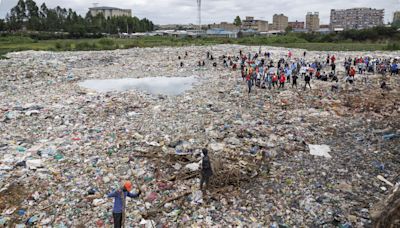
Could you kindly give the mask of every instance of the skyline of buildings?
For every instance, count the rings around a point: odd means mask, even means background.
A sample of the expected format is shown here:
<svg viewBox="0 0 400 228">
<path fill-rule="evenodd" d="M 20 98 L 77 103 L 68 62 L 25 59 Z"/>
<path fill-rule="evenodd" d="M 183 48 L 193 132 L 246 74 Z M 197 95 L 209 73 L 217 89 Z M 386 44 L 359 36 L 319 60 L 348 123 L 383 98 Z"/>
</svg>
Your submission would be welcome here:
<svg viewBox="0 0 400 228">
<path fill-rule="evenodd" d="M 384 25 L 384 9 L 360 8 L 353 8 L 349 9 L 339 9 L 341 10 L 333 9 L 331 11 L 331 20 L 329 24 L 321 25 L 319 16 L 319 12 L 308 12 L 305 16 L 305 22 L 299 21 L 289 21 L 289 18 L 283 14 L 273 14 L 273 22 L 267 26 L 264 26 L 269 21 L 257 20 L 252 17 L 247 16 L 245 21 L 243 20 L 245 26 L 242 26 L 242 29 L 252 29 L 259 32 L 266 32 L 265 29 L 268 31 L 283 31 L 290 27 L 293 31 L 300 32 L 319 32 L 340 31 L 352 29 L 366 29 Z M 398 20 L 400 21 L 400 11 L 396 11 L 393 16 L 393 21 Z M 264 23 L 261 30 L 256 22 L 257 21 L 261 21 Z M 251 25 L 250 21 L 253 22 Z"/>
<path fill-rule="evenodd" d="M 270 23 L 262 17 L 256 20 L 254 16 L 248 16 L 242 21 L 242 25 L 240 28 L 228 22 L 222 22 L 218 24 L 214 23 L 205 25 L 204 28 L 219 28 L 230 31 L 239 29 L 246 30 L 254 30 L 258 32 L 266 32 L 274 30 L 279 31 L 283 31 L 290 27 L 298 32 L 303 32 L 306 30 L 309 32 L 317 32 L 322 30 L 320 21 L 319 12 L 308 12 L 305 16 L 305 21 L 289 21 L 289 17 L 282 13 L 272 15 L 272 23 Z M 376 27 L 374 26 L 384 25 L 385 9 L 376 9 L 361 7 L 362 8 L 338 9 L 332 9 L 330 17 L 329 29 L 333 31 L 338 31 L 352 29 L 362 29 Z M 89 9 L 90 13 L 94 16 L 102 12 L 106 18 L 117 16 L 132 16 L 132 9 L 122 9 L 114 7 L 90 7 Z M 400 11 L 393 12 L 393 21 L 398 20 L 400 21 Z M 326 25 L 324 25 L 324 30 L 326 30 Z M 186 26 L 190 28 L 192 26 Z"/>
<path fill-rule="evenodd" d="M 272 22 L 272 14 L 275 12 L 282 12 L 289 17 L 289 21 L 304 21 L 304 14 L 307 12 L 320 12 L 320 20 L 321 24 L 328 24 L 330 20 L 330 9 L 350 8 L 364 6 L 375 8 L 385 9 L 385 23 L 392 22 L 394 11 L 400 10 L 400 4 L 399 0 L 394 0 L 379 2 L 374 2 L 371 0 L 365 0 L 361 3 L 349 2 L 345 2 L 341 0 L 326 2 L 318 2 L 318 4 L 301 4 L 300 0 L 293 3 L 293 8 L 289 8 L 285 7 L 288 0 L 282 0 L 282 7 L 277 4 L 272 6 L 267 5 L 253 9 L 246 7 L 245 3 L 238 0 L 233 0 L 223 4 L 219 1 L 205 1 L 203 9 L 203 18 L 204 24 L 211 24 L 215 22 L 226 21 L 231 22 L 231 18 L 234 18 L 237 14 L 243 17 L 251 15 L 258 19 Z M 196 23 L 196 18 L 194 14 L 196 12 L 196 6 L 195 1 L 191 2 L 183 2 L 186 0 L 176 0 L 172 1 L 164 0 L 155 0 L 148 2 L 139 1 L 105 0 L 96 1 L 99 5 L 114 6 L 125 9 L 133 9 L 135 16 L 141 18 L 145 17 L 151 20 L 156 24 L 185 24 Z M 54 8 L 58 6 L 65 8 L 71 8 L 79 14 L 84 16 L 88 13 L 88 8 L 93 7 L 94 2 L 88 2 L 76 0 L 71 1 L 65 0 L 33 0 L 40 6 L 44 1 L 48 8 Z M 17 4 L 18 0 L 0 0 L 0 18 L 4 18 L 6 14 L 11 8 Z M 265 12 L 272 12 L 265 17 Z M 172 6 L 174 10 L 171 10 Z"/>
<path fill-rule="evenodd" d="M 384 9 L 360 8 L 353 8 L 349 9 L 340 10 L 332 9 L 331 12 L 331 20 L 329 24 L 321 25 L 319 16 L 319 12 L 308 12 L 305 16 L 305 22 L 299 21 L 289 21 L 289 18 L 283 14 L 274 14 L 272 24 L 268 24 L 268 21 L 264 20 L 257 20 L 250 16 L 246 16 L 240 29 L 247 30 L 253 30 L 259 32 L 284 31 L 289 27 L 296 32 L 319 32 L 324 33 L 334 31 L 340 31 L 352 29 L 361 29 L 372 28 L 378 26 L 383 26 Z M 400 11 L 394 13 L 393 20 L 400 20 Z M 213 24 L 213 26 L 208 28 L 216 28 L 223 29 L 223 27 L 218 27 L 218 24 Z M 229 27 L 229 31 L 237 30 L 239 27 Z M 225 28 L 230 23 L 224 22 Z"/>
<path fill-rule="evenodd" d="M 341 10 L 333 9 L 331 11 L 331 20 L 329 24 L 321 24 L 319 15 L 319 12 L 308 12 L 305 16 L 305 21 L 289 21 L 289 17 L 283 14 L 274 14 L 272 17 L 272 23 L 270 23 L 266 20 L 257 19 L 253 16 L 247 16 L 242 21 L 242 26 L 238 27 L 233 25 L 233 23 L 223 22 L 219 24 L 215 23 L 208 25 L 208 29 L 223 29 L 228 31 L 241 30 L 253 30 L 259 32 L 271 32 L 284 31 L 289 27 L 295 32 L 319 32 L 324 33 L 334 31 L 341 31 L 351 29 L 362 29 L 385 25 L 383 20 L 384 16 L 384 9 L 360 8 L 353 8 L 349 9 L 339 9 Z M 400 20 L 400 11 L 396 11 L 393 16 L 393 20 Z"/>
</svg>

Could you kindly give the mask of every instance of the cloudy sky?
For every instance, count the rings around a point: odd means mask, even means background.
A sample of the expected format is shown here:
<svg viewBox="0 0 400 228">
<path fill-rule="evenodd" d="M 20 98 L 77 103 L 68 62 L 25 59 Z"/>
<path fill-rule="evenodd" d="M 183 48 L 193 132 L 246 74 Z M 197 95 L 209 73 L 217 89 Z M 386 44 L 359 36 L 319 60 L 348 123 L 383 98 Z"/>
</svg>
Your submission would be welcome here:
<svg viewBox="0 0 400 228">
<path fill-rule="evenodd" d="M 249 16 L 254 16 L 258 19 L 272 21 L 272 15 L 275 13 L 283 13 L 289 17 L 289 21 L 293 21 L 297 20 L 301 21 L 305 21 L 305 14 L 310 11 L 320 12 L 321 24 L 329 24 L 330 9 L 338 9 L 358 7 L 367 7 L 385 9 L 385 22 L 391 21 L 393 17 L 393 12 L 400 9 L 400 0 L 301 0 L 280 0 L 276 1 L 268 0 L 203 0 L 203 6 L 202 17 L 204 23 L 211 23 L 225 21 L 232 22 L 236 14 L 242 17 Z M 132 9 L 134 15 L 140 18 L 146 17 L 158 24 L 181 23 L 179 24 L 196 23 L 197 19 L 196 0 L 132 0 L 128 1 L 124 0 L 94 0 L 90 1 L 84 0 L 35 0 L 39 4 L 45 2 L 48 7 L 54 7 L 58 5 L 64 8 L 71 8 L 83 15 L 85 15 L 89 7 L 93 6 L 93 3 L 99 3 L 99 6 L 109 6 L 123 8 Z M 19 0 L 0 0 L 0 17 L 3 18 L 7 12 Z"/>
</svg>

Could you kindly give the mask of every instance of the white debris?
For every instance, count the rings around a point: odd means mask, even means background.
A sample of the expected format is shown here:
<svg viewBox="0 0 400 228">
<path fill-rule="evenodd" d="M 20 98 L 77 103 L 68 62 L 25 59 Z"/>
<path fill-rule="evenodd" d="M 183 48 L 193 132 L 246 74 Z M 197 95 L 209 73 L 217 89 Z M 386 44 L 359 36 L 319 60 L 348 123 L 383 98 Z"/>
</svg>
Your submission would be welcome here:
<svg viewBox="0 0 400 228">
<path fill-rule="evenodd" d="M 26 166 L 30 169 L 35 169 L 42 168 L 43 166 L 43 161 L 40 159 L 36 159 L 32 160 L 27 160 L 26 162 Z"/>
<path fill-rule="evenodd" d="M 184 167 L 192 171 L 196 171 L 199 170 L 200 166 L 200 163 L 190 163 L 192 164 L 188 164 Z"/>
<path fill-rule="evenodd" d="M 310 154 L 316 156 L 321 156 L 329 159 L 332 158 L 330 154 L 329 153 L 331 150 L 329 146 L 327 145 L 308 145 L 310 150 Z"/>
</svg>

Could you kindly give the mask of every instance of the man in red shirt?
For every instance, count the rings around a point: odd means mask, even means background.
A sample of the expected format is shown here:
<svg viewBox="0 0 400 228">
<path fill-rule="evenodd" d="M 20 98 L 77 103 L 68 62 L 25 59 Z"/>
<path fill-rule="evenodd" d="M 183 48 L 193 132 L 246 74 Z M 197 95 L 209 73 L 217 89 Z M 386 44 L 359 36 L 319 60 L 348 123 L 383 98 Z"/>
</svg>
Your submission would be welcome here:
<svg viewBox="0 0 400 228">
<path fill-rule="evenodd" d="M 351 67 L 350 71 L 349 72 L 349 76 L 354 78 L 356 72 L 354 68 L 355 67 Z"/>
<path fill-rule="evenodd" d="M 332 55 L 331 60 L 332 64 L 334 64 L 336 59 L 334 55 Z"/>
<path fill-rule="evenodd" d="M 351 67 L 350 71 L 349 72 L 349 76 L 347 80 L 351 85 L 354 81 L 354 79 L 356 72 L 354 68 L 355 67 Z"/>
<path fill-rule="evenodd" d="M 279 82 L 280 80 L 280 84 L 279 89 L 281 88 L 284 89 L 284 85 L 286 81 L 286 78 L 284 73 L 282 73 Z"/>
<path fill-rule="evenodd" d="M 248 93 L 250 96 L 251 90 L 253 85 L 251 77 L 251 73 L 249 73 L 246 77 L 246 79 L 248 87 Z"/>
<path fill-rule="evenodd" d="M 275 73 L 272 77 L 272 84 L 275 89 L 275 84 L 277 86 L 278 81 L 278 77 Z"/>
</svg>

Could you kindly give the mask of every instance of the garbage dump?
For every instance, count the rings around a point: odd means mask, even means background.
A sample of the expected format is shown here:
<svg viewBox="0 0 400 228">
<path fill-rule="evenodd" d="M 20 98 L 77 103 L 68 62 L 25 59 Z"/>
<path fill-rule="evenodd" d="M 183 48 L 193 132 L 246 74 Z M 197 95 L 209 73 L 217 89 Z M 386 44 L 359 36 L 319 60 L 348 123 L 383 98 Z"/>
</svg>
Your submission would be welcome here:
<svg viewBox="0 0 400 228">
<path fill-rule="evenodd" d="M 350 80 L 345 68 L 345 59 L 368 56 L 372 59 L 394 59 L 400 52 L 318 52 L 272 47 L 260 47 L 269 54 L 264 60 L 272 61 L 274 65 L 290 51 L 292 59 L 300 59 L 304 62 L 325 61 L 325 55 L 336 55 L 336 80 L 328 81 L 311 78 L 310 88 L 303 89 L 304 80 L 301 74 L 297 80 L 299 87 L 269 88 L 258 81 L 249 94 L 247 79 L 241 77 L 240 60 L 233 58 L 241 52 L 247 56 L 259 52 L 259 47 L 232 45 L 213 46 L 168 48 L 137 48 L 126 50 L 87 52 L 42 52 L 28 51 L 8 54 L 9 59 L 0 61 L 0 226 L 11 227 L 110 227 L 113 223 L 113 200 L 106 196 L 116 190 L 127 180 L 132 181 L 132 192 L 141 191 L 140 197 L 126 200 L 124 222 L 128 227 L 243 227 L 366 227 L 374 225 L 371 211 L 376 203 L 388 196 L 400 180 L 400 110 L 399 75 L 389 76 L 374 72 L 367 72 Z M 203 149 L 207 149 L 212 169 L 212 175 L 206 188 L 200 189 Z M 137 79 L 144 79 L 146 88 L 136 83 Z M 184 82 L 176 84 L 176 78 L 188 78 Z M 91 84 L 100 80 L 106 88 Z M 392 219 L 398 222 L 398 214 L 394 213 Z M 237 67 L 230 66 L 228 56 Z M 257 61 L 265 58 L 249 56 Z M 118 83 L 126 79 L 128 85 Z M 212 59 L 206 57 L 211 52 Z"/>
<path fill-rule="evenodd" d="M 400 184 L 397 184 L 395 187 L 387 197 L 383 200 L 378 203 L 374 206 L 372 211 L 371 216 L 373 219 L 374 223 L 374 227 L 388 227 L 392 228 L 400 226 L 400 192 L 399 190 Z"/>
</svg>

